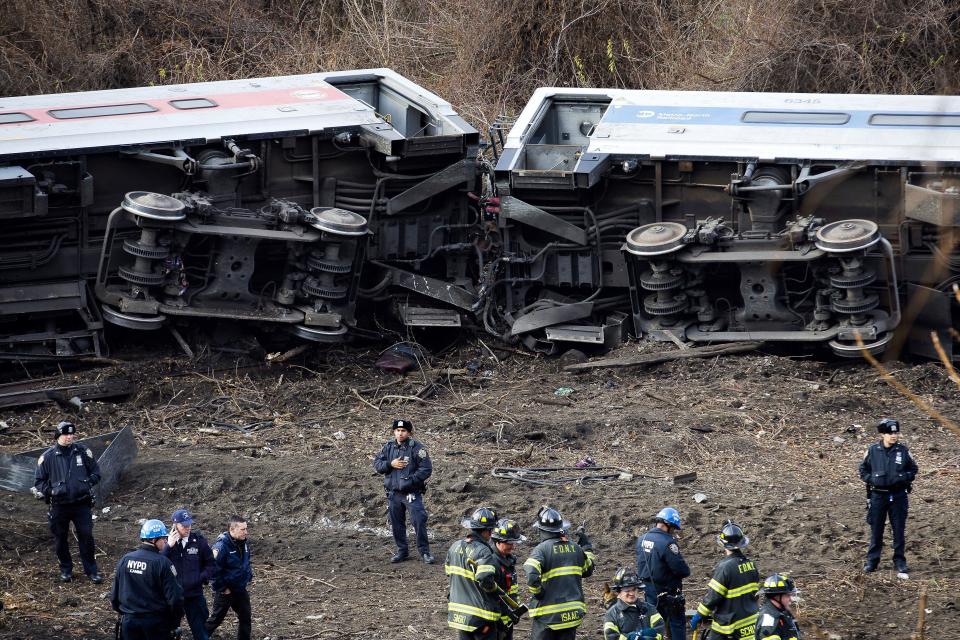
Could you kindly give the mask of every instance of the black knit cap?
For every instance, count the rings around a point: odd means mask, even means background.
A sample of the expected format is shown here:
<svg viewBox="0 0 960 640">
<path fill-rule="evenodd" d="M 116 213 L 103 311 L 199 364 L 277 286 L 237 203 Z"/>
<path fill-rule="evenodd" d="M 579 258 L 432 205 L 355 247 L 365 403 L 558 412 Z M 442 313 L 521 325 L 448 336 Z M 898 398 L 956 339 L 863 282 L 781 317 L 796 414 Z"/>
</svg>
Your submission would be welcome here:
<svg viewBox="0 0 960 640">
<path fill-rule="evenodd" d="M 402 428 L 407 430 L 409 432 L 413 432 L 413 427 L 412 423 L 408 420 L 402 419 L 395 419 L 392 424 L 392 429 Z"/>
</svg>

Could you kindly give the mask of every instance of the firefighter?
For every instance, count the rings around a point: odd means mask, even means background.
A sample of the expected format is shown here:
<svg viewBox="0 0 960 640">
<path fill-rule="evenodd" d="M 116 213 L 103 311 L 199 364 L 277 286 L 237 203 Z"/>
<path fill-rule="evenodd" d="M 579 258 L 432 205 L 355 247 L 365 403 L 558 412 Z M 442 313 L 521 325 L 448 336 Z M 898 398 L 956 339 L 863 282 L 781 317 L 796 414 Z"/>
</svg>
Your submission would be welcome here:
<svg viewBox="0 0 960 640">
<path fill-rule="evenodd" d="M 663 618 L 656 608 L 639 597 L 639 591 L 644 585 L 636 574 L 626 572 L 626 568 L 619 568 L 612 581 L 612 589 L 618 596 L 605 615 L 603 628 L 605 640 L 644 640 L 648 639 L 661 640 L 665 631 Z"/>
<path fill-rule="evenodd" d="M 874 572 L 879 564 L 883 543 L 883 535 L 888 514 L 893 534 L 893 560 L 898 576 L 904 580 L 910 577 L 905 555 L 905 528 L 908 511 L 908 494 L 919 469 L 907 447 L 899 442 L 900 426 L 897 420 L 884 417 L 877 426 L 881 441 L 869 447 L 859 468 L 860 478 L 866 483 L 868 499 L 867 521 L 871 530 L 871 540 L 864 568 L 865 573 Z"/>
<path fill-rule="evenodd" d="M 532 596 L 529 605 L 529 612 L 532 622 L 532 640 L 573 640 L 585 614 L 586 606 L 581 578 L 592 575 L 594 568 L 594 556 L 591 542 L 585 531 L 579 530 L 576 543 L 569 539 L 566 532 L 569 526 L 558 511 L 547 506 L 540 510 L 537 521 L 533 526 L 539 530 L 540 542 L 533 550 L 523 566 L 526 573 L 528 588 Z"/>
<path fill-rule="evenodd" d="M 793 581 L 784 573 L 770 575 L 764 582 L 760 592 L 763 597 L 756 626 L 755 633 L 756 640 L 800 640 L 800 633 L 791 608 L 791 603 L 798 592 Z"/>
<path fill-rule="evenodd" d="M 703 617 L 712 617 L 709 639 L 714 640 L 753 640 L 758 608 L 755 594 L 758 590 L 760 577 L 754 563 L 745 556 L 742 550 L 750 543 L 739 525 L 728 519 L 717 537 L 718 544 L 724 548 L 726 557 L 717 564 L 704 597 L 690 621 L 691 628 L 695 630 Z"/>
<path fill-rule="evenodd" d="M 638 539 L 636 550 L 638 576 L 645 585 L 645 597 L 647 603 L 656 607 L 665 620 L 671 640 L 684 640 L 686 631 L 685 600 L 682 590 L 682 580 L 690 575 L 690 569 L 680 551 L 676 534 L 681 528 L 681 520 L 679 512 L 675 508 L 667 507 L 660 510 L 654 518 L 654 526 Z"/>
<path fill-rule="evenodd" d="M 99 572 L 95 557 L 92 510 L 95 500 L 93 489 L 100 480 L 100 469 L 92 451 L 75 443 L 76 427 L 72 422 L 62 421 L 55 430 L 56 444 L 48 449 L 39 457 L 35 474 L 34 492 L 45 499 L 50 506 L 48 514 L 48 523 L 55 540 L 55 551 L 59 564 L 61 581 L 70 582 L 73 578 L 73 563 L 68 544 L 70 523 L 73 523 L 78 543 L 79 553 L 85 573 L 95 585 L 103 582 L 103 577 Z"/>
<path fill-rule="evenodd" d="M 526 541 L 526 537 L 521 534 L 519 526 L 515 521 L 506 518 L 498 520 L 490 538 L 494 541 L 494 550 L 495 582 L 505 594 L 515 602 L 519 599 L 519 586 L 517 582 L 516 557 L 513 553 L 516 545 Z M 511 615 L 512 611 L 506 602 L 501 601 L 501 614 L 498 626 L 498 640 L 513 640 L 513 627 L 518 620 Z"/>
<path fill-rule="evenodd" d="M 495 553 L 490 544 L 491 535 L 497 520 L 494 510 L 487 507 L 480 507 L 468 518 L 462 520 L 461 525 L 471 531 L 466 537 L 455 542 L 448 551 L 445 563 L 445 571 L 450 580 L 448 603 L 448 626 L 458 630 L 458 639 L 463 640 L 497 640 L 501 603 L 495 594 L 496 588 L 495 578 L 496 568 Z"/>
</svg>

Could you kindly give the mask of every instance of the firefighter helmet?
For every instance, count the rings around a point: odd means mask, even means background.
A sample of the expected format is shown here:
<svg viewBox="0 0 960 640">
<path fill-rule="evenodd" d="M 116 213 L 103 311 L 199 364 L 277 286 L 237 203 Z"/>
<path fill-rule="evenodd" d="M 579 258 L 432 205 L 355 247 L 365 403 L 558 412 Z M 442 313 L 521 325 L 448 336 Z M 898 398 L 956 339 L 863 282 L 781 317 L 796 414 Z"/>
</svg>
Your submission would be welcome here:
<svg viewBox="0 0 960 640">
<path fill-rule="evenodd" d="M 499 520 L 493 530 L 491 537 L 497 541 L 515 544 L 524 542 L 527 538 L 521 534 L 519 526 L 514 520 L 504 518 Z"/>
<path fill-rule="evenodd" d="M 792 579 L 785 573 L 777 573 L 765 578 L 760 592 L 765 596 L 770 597 L 775 595 L 786 594 L 795 595 L 798 591 Z"/>
<path fill-rule="evenodd" d="M 559 511 L 549 507 L 543 507 L 539 512 L 537 521 L 533 526 L 541 531 L 551 533 L 561 533 L 570 527 L 570 523 L 563 519 Z"/>
<path fill-rule="evenodd" d="M 643 583 L 639 577 L 632 571 L 628 573 L 627 568 L 619 568 L 616 573 L 612 581 L 611 587 L 615 592 L 619 592 L 623 589 L 633 587 L 638 588 L 643 586 Z"/>
<path fill-rule="evenodd" d="M 492 508 L 486 507 L 479 507 L 473 512 L 471 516 L 462 520 L 461 525 L 465 528 L 473 530 L 490 530 L 494 529 L 497 519 L 496 513 Z"/>
<path fill-rule="evenodd" d="M 720 533 L 717 537 L 718 544 L 729 550 L 744 548 L 749 544 L 749 538 L 743 532 L 742 528 L 731 520 L 727 520 L 723 526 Z"/>
</svg>

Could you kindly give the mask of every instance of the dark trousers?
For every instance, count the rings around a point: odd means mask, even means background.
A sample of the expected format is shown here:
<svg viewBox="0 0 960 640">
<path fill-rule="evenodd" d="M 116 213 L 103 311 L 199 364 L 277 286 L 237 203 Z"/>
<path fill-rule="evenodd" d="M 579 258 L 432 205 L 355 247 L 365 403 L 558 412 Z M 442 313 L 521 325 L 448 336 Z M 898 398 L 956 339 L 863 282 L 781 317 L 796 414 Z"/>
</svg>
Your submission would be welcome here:
<svg viewBox="0 0 960 640">
<path fill-rule="evenodd" d="M 124 613 L 121 624 L 122 640 L 165 640 L 170 637 L 171 623 L 167 616 L 162 614 L 152 615 L 140 615 L 134 616 Z"/>
<path fill-rule="evenodd" d="M 429 553 L 430 549 L 427 533 L 427 513 L 423 504 L 423 496 L 419 493 L 404 494 L 396 491 L 388 494 L 388 515 L 398 554 L 405 555 L 409 554 L 406 521 L 406 514 L 409 510 L 411 519 L 416 535 L 417 548 L 421 555 Z"/>
<path fill-rule="evenodd" d="M 646 602 L 655 607 L 663 618 L 667 630 L 670 635 L 670 640 L 685 640 L 686 636 L 686 621 L 685 614 L 675 610 L 670 610 L 666 607 L 658 606 L 658 595 L 661 591 L 651 582 L 646 582 L 644 593 Z"/>
<path fill-rule="evenodd" d="M 879 563 L 883 546 L 883 537 L 887 518 L 889 518 L 893 535 L 893 557 L 895 568 L 900 569 L 906 567 L 905 552 L 905 527 L 908 511 L 908 497 L 906 492 L 892 493 L 881 493 L 873 491 L 870 498 L 867 518 L 871 531 L 871 540 L 867 555 L 868 562 L 874 565 Z"/>
<path fill-rule="evenodd" d="M 185 597 L 183 606 L 186 619 L 194 640 L 208 640 L 208 635 L 205 626 L 209 613 L 206 601 L 202 594 L 198 596 Z"/>
<path fill-rule="evenodd" d="M 497 640 L 513 640 L 514 625 L 508 626 L 500 622 L 497 626 Z"/>
<path fill-rule="evenodd" d="M 72 573 L 73 563 L 69 548 L 69 526 L 72 521 L 78 539 L 79 553 L 85 573 L 89 575 L 98 572 L 95 556 L 95 550 L 93 534 L 93 524 L 91 508 L 85 503 L 67 505 L 59 504 L 52 504 L 48 514 L 49 526 L 55 540 L 55 549 L 61 571 L 65 573 Z"/>
<path fill-rule="evenodd" d="M 237 640 L 250 640 L 252 627 L 250 599 L 247 591 L 232 591 L 228 595 L 218 592 L 214 592 L 213 611 L 205 626 L 207 634 L 211 635 L 223 621 L 229 609 L 233 609 L 238 618 Z"/>
<path fill-rule="evenodd" d="M 497 640 L 497 626 L 494 622 L 483 626 L 472 632 L 468 632 L 463 630 L 458 630 L 458 640 Z"/>
<path fill-rule="evenodd" d="M 572 628 L 557 630 L 550 629 L 538 620 L 534 619 L 531 626 L 531 636 L 532 640 L 574 640 L 576 635 L 577 627 Z"/>
</svg>

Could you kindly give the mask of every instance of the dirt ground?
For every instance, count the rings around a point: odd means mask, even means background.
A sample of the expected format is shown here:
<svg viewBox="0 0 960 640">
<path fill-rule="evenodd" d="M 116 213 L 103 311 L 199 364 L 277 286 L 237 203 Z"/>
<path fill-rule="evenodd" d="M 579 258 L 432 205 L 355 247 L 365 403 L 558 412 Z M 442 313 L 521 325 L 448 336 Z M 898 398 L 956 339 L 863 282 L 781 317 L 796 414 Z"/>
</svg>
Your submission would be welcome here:
<svg viewBox="0 0 960 640">
<path fill-rule="evenodd" d="M 690 607 L 702 596 L 713 566 L 723 554 L 713 539 L 725 518 L 735 518 L 752 538 L 748 552 L 763 573 L 790 571 L 802 591 L 800 614 L 805 637 L 909 639 L 917 623 L 919 594 L 926 589 L 927 638 L 943 638 L 959 627 L 960 541 L 956 533 L 960 441 L 887 386 L 869 365 L 763 353 L 571 375 L 562 371 L 562 362 L 472 343 L 401 377 L 375 369 L 376 351 L 316 350 L 286 363 L 220 370 L 170 354 L 63 375 L 71 381 L 124 375 L 136 381 L 140 392 L 122 402 L 88 402 L 76 418 L 84 436 L 134 425 L 141 454 L 105 504 L 97 505 L 97 560 L 109 581 L 99 587 L 83 579 L 60 585 L 43 503 L 27 494 L 0 492 L 0 638 L 113 638 L 115 616 L 106 597 L 118 557 L 135 546 L 139 519 L 168 516 L 183 505 L 196 513 L 197 527 L 213 541 L 231 513 L 249 518 L 255 577 L 251 586 L 255 639 L 384 638 L 395 640 L 456 637 L 445 625 L 447 583 L 441 561 L 449 545 L 462 534 L 459 518 L 476 506 L 489 505 L 523 523 L 527 535 L 539 505 L 550 504 L 592 533 L 598 562 L 597 574 L 585 581 L 589 611 L 579 635 L 598 638 L 602 625 L 601 590 L 618 566 L 633 564 L 635 540 L 662 506 L 676 505 L 685 520 L 680 545 L 694 572 L 685 587 Z M 911 580 L 896 579 L 887 546 L 880 572 L 866 576 L 860 571 L 867 543 L 864 491 L 856 470 L 880 416 L 898 416 L 921 471 L 912 494 L 907 534 Z M 392 566 L 382 483 L 370 465 L 396 416 L 411 419 L 436 468 L 426 498 L 436 565 L 414 561 Z M 585 457 L 632 473 L 618 480 L 537 486 L 491 476 L 492 467 L 569 467 Z M 3 412 L 0 451 L 17 452 L 52 443 L 48 430 L 64 415 L 54 404 Z M 896 378 L 947 416 L 958 416 L 960 392 L 938 364 L 891 363 Z M 674 347 L 630 343 L 614 356 Z M 673 475 L 696 471 L 694 483 L 674 485 Z M 216 637 L 234 637 L 232 613 Z M 529 621 L 522 621 L 516 637 L 528 637 Z M 563 386 L 574 390 L 564 398 L 554 393 Z"/>
</svg>

